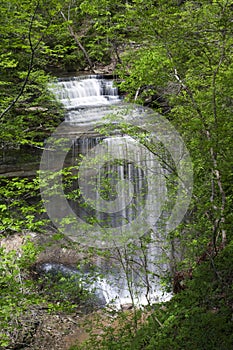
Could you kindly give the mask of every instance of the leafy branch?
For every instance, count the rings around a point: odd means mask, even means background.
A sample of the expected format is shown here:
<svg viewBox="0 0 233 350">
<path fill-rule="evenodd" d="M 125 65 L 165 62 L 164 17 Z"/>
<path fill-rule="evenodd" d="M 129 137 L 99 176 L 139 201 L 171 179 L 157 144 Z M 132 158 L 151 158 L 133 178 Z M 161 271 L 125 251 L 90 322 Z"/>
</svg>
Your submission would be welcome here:
<svg viewBox="0 0 233 350">
<path fill-rule="evenodd" d="M 51 23 L 52 19 L 51 17 L 50 21 L 47 24 L 42 34 L 35 44 L 33 46 L 32 38 L 32 34 L 34 21 L 40 5 L 40 0 L 39 0 L 36 5 L 30 20 L 28 31 L 28 38 L 30 50 L 30 57 L 28 65 L 27 73 L 22 85 L 17 95 L 9 105 L 0 115 L 0 119 L 4 119 L 3 118 L 14 106 L 18 101 L 24 92 L 29 80 L 29 78 L 33 68 L 33 65 L 36 53 L 43 39 L 47 29 L 48 29 Z"/>
</svg>

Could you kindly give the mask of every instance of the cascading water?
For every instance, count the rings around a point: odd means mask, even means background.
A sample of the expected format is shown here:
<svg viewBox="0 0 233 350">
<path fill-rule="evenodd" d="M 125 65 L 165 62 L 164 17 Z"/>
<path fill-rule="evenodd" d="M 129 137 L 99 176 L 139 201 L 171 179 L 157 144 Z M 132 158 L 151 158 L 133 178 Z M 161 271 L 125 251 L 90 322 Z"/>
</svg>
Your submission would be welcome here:
<svg viewBox="0 0 233 350">
<path fill-rule="evenodd" d="M 113 86 L 112 81 L 107 79 L 99 78 L 98 80 L 96 76 L 86 76 L 84 80 L 82 77 L 77 77 L 69 79 L 59 79 L 53 88 L 54 93 L 56 94 L 58 99 L 62 102 L 67 110 L 71 110 L 79 108 L 85 108 L 93 106 L 101 106 L 115 103 L 119 102 L 119 98 L 117 88 Z"/>
<path fill-rule="evenodd" d="M 103 259 L 95 259 L 97 264 L 104 277 L 97 277 L 91 287 L 101 291 L 107 304 L 113 300 L 116 306 L 128 303 L 146 304 L 170 298 L 170 294 L 164 294 L 160 286 L 160 276 L 164 275 L 167 266 L 162 260 L 163 253 L 166 249 L 162 245 L 163 236 L 159 238 L 158 234 L 148 229 L 148 224 L 156 231 L 153 223 L 160 214 L 161 208 L 160 200 L 165 192 L 165 188 L 163 179 L 165 170 L 158 167 L 150 153 L 145 147 L 138 147 L 137 142 L 131 137 L 117 132 L 111 136 L 103 136 L 96 131 L 96 126 L 100 126 L 105 117 L 113 113 L 112 125 L 117 125 L 116 120 L 121 113 L 122 104 L 116 88 L 111 80 L 96 76 L 88 76 L 75 78 L 60 79 L 51 88 L 58 100 L 62 102 L 67 111 L 65 127 L 61 134 L 65 133 L 71 135 L 72 142 L 68 164 L 75 165 L 80 156 L 89 157 L 89 163 L 80 166 L 79 188 L 82 192 L 83 196 L 77 200 L 70 200 L 69 204 L 75 214 L 88 224 L 93 217 L 97 223 L 98 229 L 88 231 L 89 239 L 97 242 L 97 246 L 101 247 L 101 239 L 105 244 L 105 231 L 110 232 L 110 237 L 114 239 L 114 235 L 126 236 L 127 240 L 123 242 L 122 247 L 133 240 L 136 231 L 137 238 L 146 235 L 148 238 L 146 247 L 140 243 L 134 247 L 132 251 L 128 252 L 120 247 L 114 250 L 112 262 L 117 261 L 116 263 L 107 262 L 103 263 Z M 109 154 L 117 154 L 117 162 L 112 158 L 105 158 L 103 150 L 107 150 Z M 53 211 L 62 213 L 66 211 L 53 203 Z M 140 107 L 135 114 L 140 120 Z M 77 184 L 73 183 L 72 191 L 77 189 Z M 99 158 L 98 165 L 96 172 L 96 162 Z M 156 201 L 153 193 L 156 192 Z M 151 175 L 146 169 L 150 169 Z M 81 226 L 76 229 L 81 230 Z"/>
</svg>

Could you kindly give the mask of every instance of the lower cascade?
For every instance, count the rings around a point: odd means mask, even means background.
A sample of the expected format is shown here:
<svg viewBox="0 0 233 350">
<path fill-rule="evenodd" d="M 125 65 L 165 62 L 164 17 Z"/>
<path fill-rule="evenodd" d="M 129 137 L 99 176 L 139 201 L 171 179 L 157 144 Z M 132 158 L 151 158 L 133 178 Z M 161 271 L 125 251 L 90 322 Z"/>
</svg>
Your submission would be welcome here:
<svg viewBox="0 0 233 350">
<path fill-rule="evenodd" d="M 51 214 L 58 226 L 66 216 L 72 219 L 69 223 L 62 223 L 64 231 L 70 238 L 87 245 L 111 250 L 111 259 L 107 261 L 97 257 L 96 262 L 98 272 L 93 278 L 88 271 L 85 273 L 73 268 L 48 262 L 41 267 L 44 272 L 58 271 L 66 275 L 76 275 L 83 279 L 84 287 L 91 291 L 101 300 L 100 304 L 105 305 L 111 304 L 118 308 L 125 304 L 143 305 L 169 299 L 171 295 L 162 291 L 161 279 L 168 270 L 169 249 L 164 246 L 164 237 L 158 228 L 158 224 L 154 224 L 162 211 L 163 198 L 166 194 L 165 177 L 168 171 L 160 167 L 151 152 L 132 137 L 124 133 L 118 128 L 119 122 L 124 117 L 128 106 L 122 102 L 112 80 L 99 76 L 86 76 L 60 79 L 50 87 L 56 98 L 63 103 L 66 110 L 66 118 L 64 123 L 56 132 L 55 138 L 68 138 L 66 155 L 61 155 L 60 161 L 55 153 L 47 151 L 44 161 L 45 167 L 49 165 L 50 169 L 58 169 L 59 164 L 72 166 L 76 169 L 78 178 L 71 183 L 71 190 L 79 193 L 77 197 L 61 201 L 53 200 L 52 205 L 47 207 L 47 212 Z M 135 107 L 128 112 L 133 124 L 135 120 L 143 125 L 142 112 L 141 107 Z M 106 135 L 100 130 L 106 122 L 111 126 L 111 133 Z"/>
<path fill-rule="evenodd" d="M 51 275 L 59 275 L 68 278 L 72 278 L 72 282 L 73 284 L 77 283 L 83 287 L 83 289 L 92 293 L 95 302 L 98 307 L 110 306 L 117 309 L 123 308 L 126 305 L 132 305 L 133 302 L 136 305 L 147 305 L 149 300 L 151 304 L 154 303 L 166 300 L 170 298 L 170 294 L 162 292 L 158 287 L 159 283 L 158 277 L 154 276 L 154 280 L 149 295 L 146 295 L 145 286 L 144 289 L 142 283 L 138 280 L 137 276 L 134 276 L 132 291 L 129 291 L 128 281 L 122 274 L 122 269 L 111 269 L 110 265 L 107 272 L 105 266 L 98 265 L 98 272 L 94 272 L 82 271 L 74 267 L 60 263 L 48 262 L 46 263 L 41 263 L 37 268 L 40 274 Z M 133 290 L 133 295 L 130 294 Z"/>
</svg>

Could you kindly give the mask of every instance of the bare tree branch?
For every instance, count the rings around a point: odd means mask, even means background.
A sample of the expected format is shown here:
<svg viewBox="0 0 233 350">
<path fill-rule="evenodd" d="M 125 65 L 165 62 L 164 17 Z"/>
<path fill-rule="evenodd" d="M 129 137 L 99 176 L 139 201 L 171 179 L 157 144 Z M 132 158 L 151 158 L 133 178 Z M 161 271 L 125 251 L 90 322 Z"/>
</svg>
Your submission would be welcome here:
<svg viewBox="0 0 233 350">
<path fill-rule="evenodd" d="M 73 28 L 70 24 L 67 24 L 68 28 L 69 31 L 71 35 L 74 39 L 78 46 L 80 48 L 84 55 L 92 72 L 95 73 L 93 66 L 94 66 L 87 52 L 79 39 L 77 34 L 75 32 Z M 60 13 L 66 23 L 68 21 L 66 17 L 62 11 L 60 11 Z M 69 15 L 68 13 L 68 17 L 69 19 Z"/>
<path fill-rule="evenodd" d="M 45 32 L 45 30 L 34 46 L 33 45 L 31 36 L 33 27 L 34 20 L 39 7 L 40 1 L 38 1 L 35 8 L 32 16 L 30 22 L 28 32 L 28 37 L 31 54 L 30 53 L 30 58 L 28 66 L 27 74 L 24 80 L 19 92 L 12 102 L 10 104 L 0 115 L 0 119 L 2 119 L 16 103 L 19 99 L 23 93 L 28 82 L 33 66 L 34 58 L 37 50 L 40 44 L 43 39 Z M 46 28 L 47 30 L 50 25 L 51 21 L 47 24 Z"/>
</svg>

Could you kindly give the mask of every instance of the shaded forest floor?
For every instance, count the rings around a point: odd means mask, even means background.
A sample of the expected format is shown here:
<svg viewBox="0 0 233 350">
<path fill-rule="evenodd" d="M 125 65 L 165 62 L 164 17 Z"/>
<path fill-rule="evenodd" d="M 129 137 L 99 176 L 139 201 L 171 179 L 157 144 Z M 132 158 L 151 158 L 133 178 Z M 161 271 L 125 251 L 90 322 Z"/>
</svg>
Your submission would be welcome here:
<svg viewBox="0 0 233 350">
<path fill-rule="evenodd" d="M 85 318 L 83 318 L 78 315 L 67 315 L 64 313 L 59 313 L 50 315 L 44 312 L 41 316 L 41 321 L 34 333 L 30 339 L 28 339 L 29 344 L 23 349 L 28 350 L 68 350 L 73 345 L 81 342 L 87 339 L 88 335 L 85 331 L 83 324 Z"/>
</svg>

